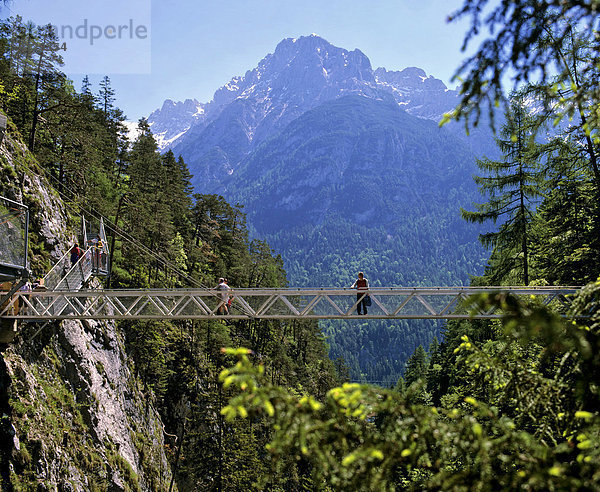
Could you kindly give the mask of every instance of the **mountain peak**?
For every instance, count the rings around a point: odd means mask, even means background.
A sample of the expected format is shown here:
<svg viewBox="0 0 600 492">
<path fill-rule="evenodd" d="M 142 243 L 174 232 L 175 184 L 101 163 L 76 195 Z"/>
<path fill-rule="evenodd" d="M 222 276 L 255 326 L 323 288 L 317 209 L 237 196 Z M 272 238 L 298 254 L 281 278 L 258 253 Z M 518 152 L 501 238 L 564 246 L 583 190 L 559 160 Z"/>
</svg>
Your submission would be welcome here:
<svg viewBox="0 0 600 492">
<path fill-rule="evenodd" d="M 316 33 L 295 38 L 290 37 L 280 40 L 273 52 L 266 55 L 255 67 L 232 79 L 217 90 L 209 103 L 203 105 L 194 100 L 187 100 L 183 103 L 166 100 L 163 107 L 150 115 L 149 121 L 155 134 L 160 134 L 160 148 L 188 145 L 182 141 L 191 141 L 206 128 L 215 133 L 209 139 L 215 148 L 219 148 L 217 135 L 231 135 L 224 122 L 229 118 L 238 125 L 239 148 L 247 151 L 307 111 L 327 102 L 351 94 L 398 104 L 401 108 L 416 116 L 439 121 L 442 115 L 456 105 L 456 93 L 447 89 L 443 82 L 428 75 L 421 69 L 412 67 L 399 71 L 387 71 L 384 67 L 373 70 L 369 58 L 359 49 L 349 50 L 336 46 Z"/>
<path fill-rule="evenodd" d="M 305 56 L 316 55 L 325 64 L 326 60 L 340 58 L 343 60 L 343 66 L 354 65 L 358 66 L 363 70 L 371 70 L 371 63 L 367 56 L 358 49 L 351 51 L 335 46 L 325 39 L 314 33 L 307 36 L 302 36 L 298 38 L 285 38 L 278 44 L 273 55 L 267 55 L 263 61 L 269 60 L 271 56 L 285 58 L 289 61 L 298 56 Z"/>
</svg>

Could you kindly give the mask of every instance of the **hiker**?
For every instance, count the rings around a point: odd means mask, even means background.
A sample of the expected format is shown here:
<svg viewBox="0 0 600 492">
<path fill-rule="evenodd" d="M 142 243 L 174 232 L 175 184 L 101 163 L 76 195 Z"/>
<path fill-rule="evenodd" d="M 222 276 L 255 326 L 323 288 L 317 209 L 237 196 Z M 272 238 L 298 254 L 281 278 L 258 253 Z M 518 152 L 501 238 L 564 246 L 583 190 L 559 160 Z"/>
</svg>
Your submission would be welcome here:
<svg viewBox="0 0 600 492">
<path fill-rule="evenodd" d="M 95 238 L 91 242 L 91 246 L 93 247 L 92 254 L 92 265 L 94 270 L 98 270 L 101 265 L 104 270 L 105 264 L 105 257 L 103 248 L 103 244 L 99 234 L 97 234 Z"/>
<path fill-rule="evenodd" d="M 229 297 L 228 293 L 230 289 L 225 278 L 220 278 L 219 283 L 215 289 L 219 292 L 220 301 L 217 310 L 217 314 L 222 315 L 228 315 Z"/>
<path fill-rule="evenodd" d="M 30 293 L 32 290 L 32 285 L 30 281 L 28 279 L 19 289 L 20 292 Z M 21 309 L 25 307 L 25 302 L 22 297 L 19 297 L 17 306 L 15 306 L 16 310 L 15 314 L 19 314 L 17 313 L 21 311 Z M 29 301 L 30 297 L 28 294 L 27 298 Z"/>
<path fill-rule="evenodd" d="M 78 244 L 76 243 L 71 249 L 70 262 L 71 260 L 71 266 L 73 266 L 78 262 L 81 257 L 83 253 Z"/>
<path fill-rule="evenodd" d="M 351 287 L 357 289 L 357 315 L 367 314 L 367 302 L 370 301 L 368 294 L 366 292 L 368 291 L 369 287 L 368 279 L 364 277 L 363 272 L 359 272 L 358 277 Z"/>
<path fill-rule="evenodd" d="M 99 235 L 97 236 L 98 240 L 97 245 L 100 262 L 99 261 L 99 266 L 100 266 L 102 270 L 106 270 L 106 253 L 103 242 L 102 241 Z"/>
</svg>

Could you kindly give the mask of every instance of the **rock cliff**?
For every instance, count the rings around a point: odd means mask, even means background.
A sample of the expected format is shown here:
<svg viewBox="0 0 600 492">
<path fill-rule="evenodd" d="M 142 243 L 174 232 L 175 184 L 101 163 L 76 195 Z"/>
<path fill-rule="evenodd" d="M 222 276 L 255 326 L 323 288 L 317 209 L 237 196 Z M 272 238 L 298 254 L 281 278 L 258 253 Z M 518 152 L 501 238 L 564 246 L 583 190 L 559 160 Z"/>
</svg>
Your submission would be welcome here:
<svg viewBox="0 0 600 492">
<path fill-rule="evenodd" d="M 106 490 L 168 490 L 171 476 L 164 450 L 163 427 L 149 397 L 140 385 L 128 362 L 120 329 L 112 322 L 94 322 L 65 321 L 49 324 L 22 324 L 14 343 L 2 346 L 0 365 L 0 483 L 2 490 L 50 490 L 73 491 Z M 10 124 L 0 148 L 1 170 L 0 195 L 27 204 L 31 212 L 29 253 L 34 274 L 39 275 L 65 252 L 74 239 L 72 221 L 66 205 L 47 183 L 34 159 L 22 143 L 14 127 Z"/>
</svg>

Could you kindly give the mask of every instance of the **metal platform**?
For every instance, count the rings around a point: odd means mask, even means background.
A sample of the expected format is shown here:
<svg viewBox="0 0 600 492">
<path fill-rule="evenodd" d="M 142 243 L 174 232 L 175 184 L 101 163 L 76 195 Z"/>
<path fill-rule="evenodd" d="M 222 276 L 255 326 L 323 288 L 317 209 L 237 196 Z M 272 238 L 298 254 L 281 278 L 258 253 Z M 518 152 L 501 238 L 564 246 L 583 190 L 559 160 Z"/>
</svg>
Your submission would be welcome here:
<svg viewBox="0 0 600 492">
<path fill-rule="evenodd" d="M 485 292 L 508 292 L 515 295 L 533 298 L 546 305 L 550 304 L 560 312 L 566 312 L 571 301 L 571 296 L 578 291 L 578 287 L 443 287 L 411 288 L 396 287 L 392 288 L 373 288 L 369 290 L 372 302 L 367 315 L 357 315 L 357 290 L 329 288 L 237 289 L 229 291 L 232 300 L 227 314 L 219 315 L 217 311 L 222 304 L 218 291 L 207 289 L 141 290 L 45 291 L 19 292 L 0 310 L 0 318 L 34 321 L 72 319 L 96 319 L 100 320 L 183 319 L 488 319 L 500 317 L 502 313 L 495 311 L 474 311 L 468 296 Z"/>
<path fill-rule="evenodd" d="M 0 196 L 0 282 L 11 281 L 18 278 L 27 277 L 27 268 L 28 262 L 27 258 L 28 244 L 28 225 L 29 215 L 28 208 L 24 205 Z"/>
</svg>

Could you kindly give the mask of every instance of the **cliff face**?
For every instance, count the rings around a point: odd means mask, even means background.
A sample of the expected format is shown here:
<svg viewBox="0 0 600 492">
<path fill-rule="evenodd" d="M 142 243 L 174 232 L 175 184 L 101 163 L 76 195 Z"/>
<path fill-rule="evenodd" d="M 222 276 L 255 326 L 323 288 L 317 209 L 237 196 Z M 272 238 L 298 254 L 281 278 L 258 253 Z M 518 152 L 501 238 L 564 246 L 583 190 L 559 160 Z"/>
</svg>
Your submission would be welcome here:
<svg viewBox="0 0 600 492">
<path fill-rule="evenodd" d="M 38 327 L 34 325 L 23 328 L 17 338 L 19 342 L 3 352 L 5 376 L 10 385 L 6 388 L 11 422 L 10 436 L 9 473 L 12 484 L 44 484 L 48 490 L 137 490 L 163 490 L 168 488 L 170 473 L 163 451 L 162 425 L 156 413 L 143 394 L 128 366 L 121 337 L 112 323 L 67 321 L 54 326 L 46 326 L 37 334 Z"/>
<path fill-rule="evenodd" d="M 66 207 L 56 192 L 51 189 L 40 176 L 41 171 L 35 159 L 27 149 L 14 125 L 9 121 L 7 132 L 0 146 L 0 196 L 22 203 L 29 208 L 30 221 L 29 228 L 31 238 L 29 250 L 30 266 L 34 274 L 43 275 L 49 268 L 53 259 L 58 259 L 64 254 L 73 237 L 68 228 Z"/>
<path fill-rule="evenodd" d="M 0 484 L 2 490 L 57 490 L 72 491 L 107 490 L 168 490 L 171 477 L 164 450 L 163 428 L 157 413 L 139 384 L 128 363 L 121 332 L 114 323 L 65 321 L 51 324 L 21 324 L 15 342 L 2 348 L 0 367 Z M 40 274 L 69 247 L 75 237 L 69 231 L 69 217 L 64 204 L 36 173 L 37 165 L 11 126 L 0 148 L 1 170 L 0 195 L 29 205 L 31 241 L 29 252 L 35 274 Z"/>
</svg>

